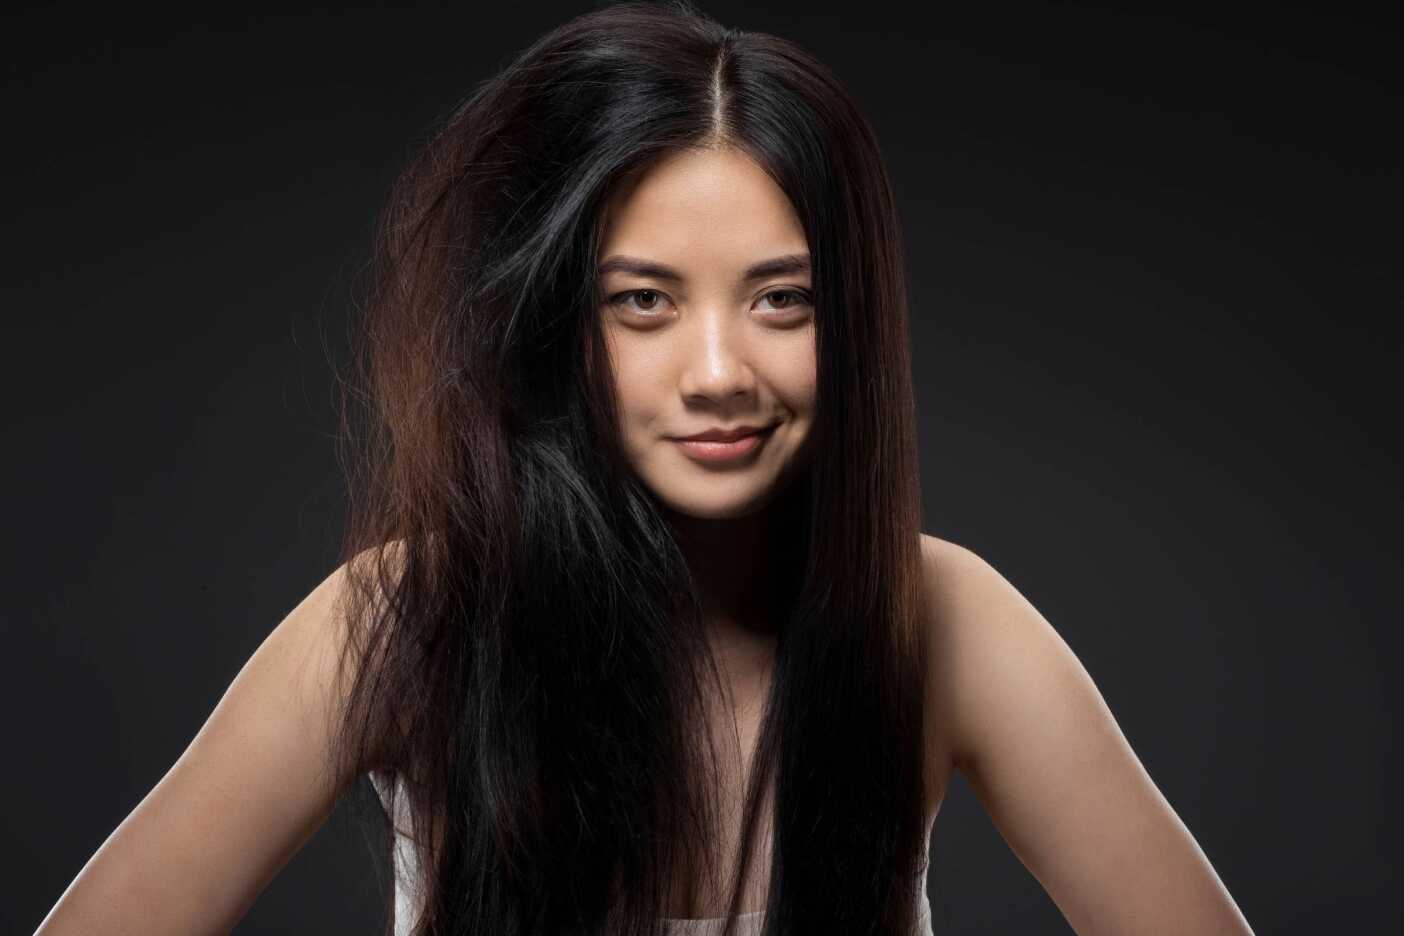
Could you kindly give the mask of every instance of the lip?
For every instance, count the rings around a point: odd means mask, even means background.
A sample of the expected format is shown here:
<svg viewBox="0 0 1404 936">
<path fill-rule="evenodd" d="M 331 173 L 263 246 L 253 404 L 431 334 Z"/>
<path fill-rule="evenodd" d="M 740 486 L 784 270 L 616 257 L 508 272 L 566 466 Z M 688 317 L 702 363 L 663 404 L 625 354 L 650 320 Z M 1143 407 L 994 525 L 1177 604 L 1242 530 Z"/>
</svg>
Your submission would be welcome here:
<svg viewBox="0 0 1404 936">
<path fill-rule="evenodd" d="M 765 432 L 774 427 L 774 424 L 767 426 L 757 426 L 743 425 L 728 429 L 711 429 L 686 437 L 674 437 L 680 441 L 715 441 L 728 442 L 737 440 L 746 436 Z"/>
<path fill-rule="evenodd" d="M 741 436 L 730 440 L 720 439 L 677 438 L 673 439 L 687 455 L 697 461 L 710 464 L 723 463 L 737 461 L 758 450 L 773 433 L 775 424 L 757 430 L 753 429 Z"/>
</svg>

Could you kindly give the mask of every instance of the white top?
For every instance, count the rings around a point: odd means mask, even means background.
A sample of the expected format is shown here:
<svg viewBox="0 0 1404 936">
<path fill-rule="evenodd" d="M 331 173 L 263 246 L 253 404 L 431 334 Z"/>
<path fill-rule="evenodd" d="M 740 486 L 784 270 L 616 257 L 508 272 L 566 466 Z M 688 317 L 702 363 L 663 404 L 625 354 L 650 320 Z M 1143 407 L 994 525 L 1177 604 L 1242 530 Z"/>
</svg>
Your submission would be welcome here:
<svg viewBox="0 0 1404 936">
<path fill-rule="evenodd" d="M 709 919 L 688 919 L 664 918 L 665 932 L 671 936 L 720 936 L 724 920 L 719 918 Z M 756 911 L 739 915 L 736 931 L 737 936 L 758 936 L 762 930 L 762 911 Z M 929 899 L 923 887 L 921 891 L 917 923 L 916 936 L 934 936 L 933 932 Z M 396 936 L 403 936 L 398 931 Z"/>
<path fill-rule="evenodd" d="M 395 881 L 395 936 L 408 936 L 419 917 L 424 899 L 415 849 L 410 834 L 411 827 L 406 796 L 397 796 L 394 820 L 396 840 L 393 856 L 393 869 Z M 720 936 L 723 920 L 719 918 L 696 919 L 664 918 L 665 932 L 671 936 Z M 923 886 L 920 893 L 916 936 L 934 936 L 929 899 Z M 738 915 L 737 936 L 758 936 L 762 929 L 762 910 Z M 385 779 L 372 771 L 369 776 L 384 805 L 386 799 Z M 398 792 L 402 785 L 397 776 L 394 781 Z M 932 829 L 928 829 L 927 837 L 928 851 Z"/>
</svg>

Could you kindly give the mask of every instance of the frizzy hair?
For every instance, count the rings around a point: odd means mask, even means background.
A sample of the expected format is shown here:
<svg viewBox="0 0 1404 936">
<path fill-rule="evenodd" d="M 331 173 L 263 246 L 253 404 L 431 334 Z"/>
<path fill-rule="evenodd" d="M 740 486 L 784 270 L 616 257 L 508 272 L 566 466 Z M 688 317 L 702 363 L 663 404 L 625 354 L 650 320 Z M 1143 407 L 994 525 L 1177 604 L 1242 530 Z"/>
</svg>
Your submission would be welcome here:
<svg viewBox="0 0 1404 936">
<path fill-rule="evenodd" d="M 551 30 L 478 87 L 417 148 L 390 192 L 358 311 L 354 366 L 344 385 L 343 462 L 351 494 L 341 558 L 348 582 L 341 676 L 346 703 L 335 727 L 330 765 L 339 775 L 396 778 L 386 803 L 392 817 L 403 799 L 424 895 L 417 935 L 656 934 L 678 880 L 725 901 L 731 936 L 769 798 L 774 806 L 765 933 L 911 934 L 925 872 L 926 643 L 921 622 L 920 499 L 903 262 L 896 205 L 873 132 L 850 95 L 826 67 L 789 40 L 725 28 L 683 0 L 599 7 Z M 615 187 L 681 148 L 727 146 L 753 159 L 791 200 L 812 253 L 817 389 L 813 452 L 778 492 L 773 587 L 780 613 L 775 666 L 745 793 L 741 858 L 722 861 L 719 760 L 702 722 L 720 678 L 701 624 L 698 590 L 662 510 L 623 458 L 610 368 L 597 315 L 601 209 Z"/>
</svg>

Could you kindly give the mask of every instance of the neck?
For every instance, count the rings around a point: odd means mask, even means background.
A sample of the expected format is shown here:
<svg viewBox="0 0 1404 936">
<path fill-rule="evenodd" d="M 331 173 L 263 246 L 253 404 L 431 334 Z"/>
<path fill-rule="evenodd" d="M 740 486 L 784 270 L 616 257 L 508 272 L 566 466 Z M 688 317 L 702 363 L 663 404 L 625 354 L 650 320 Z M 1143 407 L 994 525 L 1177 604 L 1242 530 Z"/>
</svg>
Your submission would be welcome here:
<svg viewBox="0 0 1404 936">
<path fill-rule="evenodd" d="M 744 517 L 719 519 L 699 518 L 669 512 L 668 517 L 699 590 L 703 613 L 703 622 L 718 658 L 734 680 L 749 684 L 764 676 L 773 660 L 777 624 L 772 589 L 776 565 L 771 521 L 772 511 L 765 509 Z"/>
</svg>

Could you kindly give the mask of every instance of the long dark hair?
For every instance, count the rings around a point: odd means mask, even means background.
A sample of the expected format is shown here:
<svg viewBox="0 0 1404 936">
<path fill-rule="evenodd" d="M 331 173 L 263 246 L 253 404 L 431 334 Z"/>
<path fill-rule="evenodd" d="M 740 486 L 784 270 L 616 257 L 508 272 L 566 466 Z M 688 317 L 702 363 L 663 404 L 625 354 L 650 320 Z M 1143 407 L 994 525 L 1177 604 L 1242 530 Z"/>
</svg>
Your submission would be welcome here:
<svg viewBox="0 0 1404 936">
<path fill-rule="evenodd" d="M 546 34 L 468 96 L 408 162 L 380 223 L 342 422 L 352 498 L 342 558 L 347 572 L 344 716 L 333 739 L 332 766 L 343 775 L 395 778 L 387 809 L 409 803 L 407 836 L 425 888 L 418 934 L 657 933 L 675 880 L 700 881 L 729 899 L 727 934 L 733 929 L 767 794 L 774 807 L 765 932 L 912 933 L 925 873 L 926 646 L 920 621 L 920 504 L 903 264 L 897 210 L 872 129 L 836 76 L 803 49 L 779 37 L 725 28 L 684 1 L 619 4 L 587 12 Z M 774 669 L 745 795 L 740 860 L 721 882 L 717 758 L 701 720 L 717 666 L 702 631 L 698 592 L 669 522 L 622 457 L 609 364 L 596 311 L 601 207 L 616 185 L 681 147 L 734 146 L 761 166 L 790 199 L 809 241 L 816 322 L 817 388 L 814 452 L 772 506 L 783 517 L 772 579 L 782 608 Z"/>
</svg>

